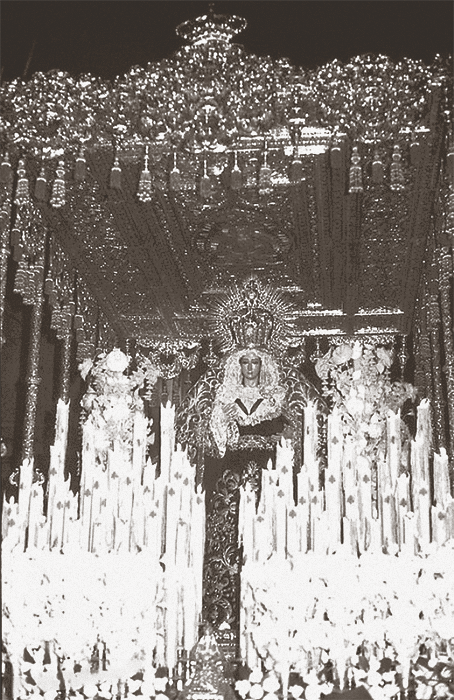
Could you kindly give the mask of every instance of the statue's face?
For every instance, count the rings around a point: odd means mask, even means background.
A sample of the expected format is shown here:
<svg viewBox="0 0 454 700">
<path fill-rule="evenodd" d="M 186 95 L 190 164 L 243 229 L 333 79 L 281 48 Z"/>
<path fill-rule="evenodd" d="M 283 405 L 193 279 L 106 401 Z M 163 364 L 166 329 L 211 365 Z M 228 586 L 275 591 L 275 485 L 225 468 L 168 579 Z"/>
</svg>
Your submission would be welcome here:
<svg viewBox="0 0 454 700">
<path fill-rule="evenodd" d="M 246 354 L 240 358 L 239 363 L 240 361 L 241 370 L 243 378 L 250 380 L 254 380 L 259 378 L 261 367 L 261 360 L 258 356 L 250 355 Z"/>
</svg>

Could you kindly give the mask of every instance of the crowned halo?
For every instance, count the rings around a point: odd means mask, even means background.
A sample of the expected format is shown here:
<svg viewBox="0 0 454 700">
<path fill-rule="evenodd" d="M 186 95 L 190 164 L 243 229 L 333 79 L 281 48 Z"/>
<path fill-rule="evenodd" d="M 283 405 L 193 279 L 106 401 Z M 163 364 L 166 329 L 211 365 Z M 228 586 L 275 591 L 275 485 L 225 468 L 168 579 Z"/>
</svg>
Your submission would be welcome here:
<svg viewBox="0 0 454 700">
<path fill-rule="evenodd" d="M 218 342 L 222 352 L 229 352 L 241 348 L 254 347 L 273 352 L 283 352 L 295 339 L 295 332 L 292 322 L 296 307 L 284 296 L 284 292 L 254 277 L 250 277 L 241 284 L 234 284 L 223 296 L 211 301 L 208 323 L 211 337 Z"/>
</svg>

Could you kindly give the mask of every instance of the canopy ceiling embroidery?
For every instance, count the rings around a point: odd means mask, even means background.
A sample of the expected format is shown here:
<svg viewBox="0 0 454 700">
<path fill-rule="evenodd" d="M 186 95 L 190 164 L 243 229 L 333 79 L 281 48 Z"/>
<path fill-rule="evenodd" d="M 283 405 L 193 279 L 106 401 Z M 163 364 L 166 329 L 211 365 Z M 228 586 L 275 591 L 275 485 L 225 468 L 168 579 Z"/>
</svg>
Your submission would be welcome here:
<svg viewBox="0 0 454 700">
<path fill-rule="evenodd" d="M 68 267 L 77 267 L 92 303 L 99 306 L 111 326 L 124 338 L 167 338 L 204 336 L 207 298 L 222 294 L 231 283 L 253 271 L 289 293 L 298 306 L 294 327 L 302 334 L 368 331 L 409 334 L 427 242 L 433 233 L 432 204 L 436 194 L 446 188 L 443 163 L 448 147 L 450 96 L 449 66 L 439 58 L 430 67 L 410 58 L 395 65 L 384 56 L 360 56 L 345 64 L 335 61 L 311 72 L 293 66 L 287 61 L 253 56 L 231 41 L 244 22 L 217 14 L 180 26 L 177 32 L 189 42 L 170 58 L 132 71 L 110 83 L 87 74 L 78 78 L 56 71 L 12 82 L 2 88 L 3 146 L 14 170 L 23 159 L 24 200 L 17 198 L 25 208 L 30 194 L 52 236 L 53 246 L 65 252 Z M 72 279 L 63 283 L 58 298 L 75 295 Z M 21 231 L 24 256 L 30 253 L 29 231 Z M 8 185 L 3 184 L 3 202 L 7 207 Z"/>
</svg>

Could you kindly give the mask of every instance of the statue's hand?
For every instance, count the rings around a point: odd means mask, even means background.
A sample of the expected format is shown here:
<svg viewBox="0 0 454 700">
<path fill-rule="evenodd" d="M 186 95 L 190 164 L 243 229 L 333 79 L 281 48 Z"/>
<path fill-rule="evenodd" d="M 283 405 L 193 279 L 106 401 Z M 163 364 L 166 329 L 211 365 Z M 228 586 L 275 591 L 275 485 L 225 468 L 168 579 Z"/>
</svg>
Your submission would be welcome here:
<svg viewBox="0 0 454 700">
<path fill-rule="evenodd" d="M 293 428 L 290 424 L 286 424 L 282 432 L 282 437 L 286 439 L 293 439 L 294 437 L 294 432 Z"/>
<path fill-rule="evenodd" d="M 223 411 L 226 418 L 229 422 L 231 422 L 235 420 L 237 415 L 236 406 L 232 403 L 233 404 L 228 404 L 223 406 Z"/>
</svg>

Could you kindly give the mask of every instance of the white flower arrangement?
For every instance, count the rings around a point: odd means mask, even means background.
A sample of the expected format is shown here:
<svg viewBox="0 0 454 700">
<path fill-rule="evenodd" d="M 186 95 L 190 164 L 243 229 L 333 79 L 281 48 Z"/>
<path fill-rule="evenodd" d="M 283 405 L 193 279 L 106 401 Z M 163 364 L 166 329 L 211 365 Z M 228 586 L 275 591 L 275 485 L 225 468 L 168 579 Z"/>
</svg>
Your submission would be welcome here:
<svg viewBox="0 0 454 700">
<path fill-rule="evenodd" d="M 416 400 L 416 389 L 411 385 L 402 381 L 391 382 L 389 370 L 393 361 L 392 351 L 371 342 L 357 340 L 353 344 L 343 343 L 331 349 L 316 361 L 315 370 L 324 383 L 324 393 L 331 399 L 333 407 L 338 409 L 341 415 L 344 435 L 352 436 L 360 448 L 359 452 L 371 461 L 376 461 L 377 457 L 383 455 L 385 448 L 386 421 L 389 410 L 397 412 L 407 399 Z"/>
<path fill-rule="evenodd" d="M 126 445 L 131 445 L 134 416 L 134 411 L 143 411 L 143 402 L 139 392 L 147 380 L 149 385 L 154 384 L 158 378 L 158 371 L 149 363 L 129 374 L 125 374 L 130 362 L 130 357 L 117 348 L 108 353 L 101 353 L 94 362 L 88 359 L 79 365 L 79 370 L 83 379 L 89 381 L 89 387 L 82 400 L 82 404 L 88 414 L 88 420 L 92 423 L 97 435 L 97 447 L 99 451 L 105 450 L 114 440 L 121 441 Z"/>
</svg>

